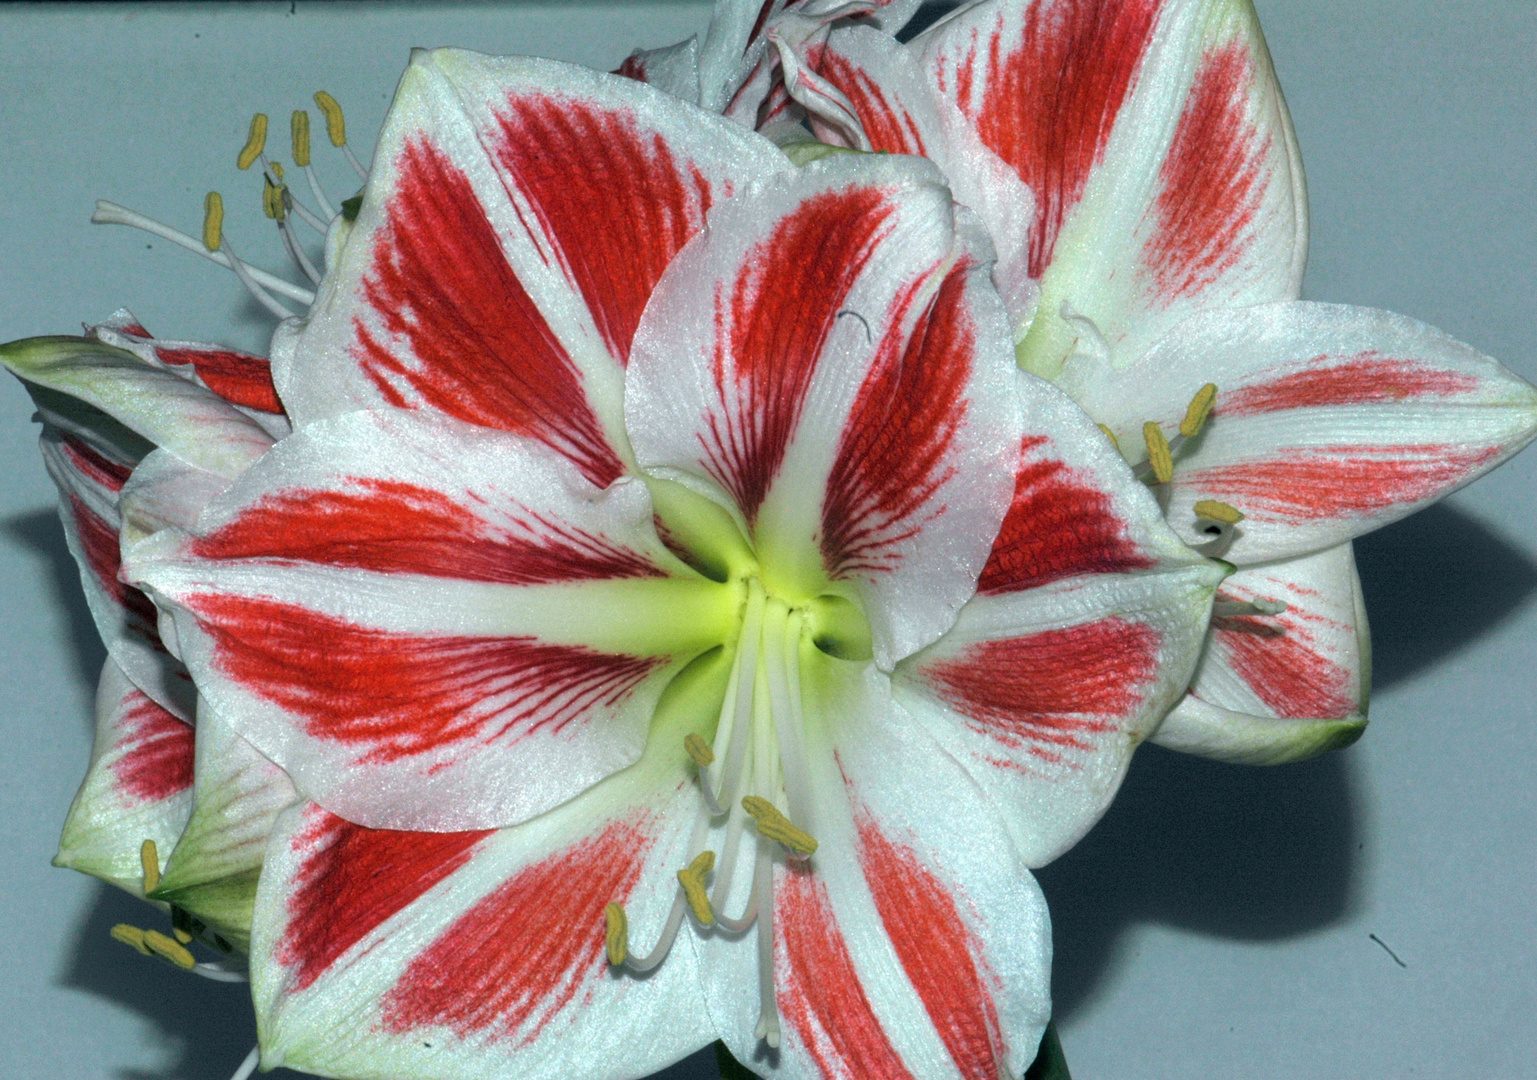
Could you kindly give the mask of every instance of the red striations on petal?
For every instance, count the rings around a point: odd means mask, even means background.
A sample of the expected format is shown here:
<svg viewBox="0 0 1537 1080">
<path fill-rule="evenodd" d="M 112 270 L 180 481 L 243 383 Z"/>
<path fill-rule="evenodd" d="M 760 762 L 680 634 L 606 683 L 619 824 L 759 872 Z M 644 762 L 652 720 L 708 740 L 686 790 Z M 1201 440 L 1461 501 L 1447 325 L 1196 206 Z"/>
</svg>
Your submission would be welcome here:
<svg viewBox="0 0 1537 1080">
<path fill-rule="evenodd" d="M 1159 635 L 1147 625 L 1112 617 L 1090 623 L 1009 639 L 979 642 L 966 648 L 959 656 L 931 664 L 922 671 L 942 698 L 969 720 L 974 729 L 1013 749 L 1026 748 L 1031 755 L 1053 763 L 1065 762 L 1064 750 L 1087 752 L 1095 749 L 1091 737 L 1119 730 L 1122 719 L 1139 707 L 1158 670 Z"/>
<path fill-rule="evenodd" d="M 212 640 L 220 670 L 244 689 L 300 717 L 309 735 L 362 748 L 360 763 L 391 762 L 459 743 L 481 745 L 500 740 L 515 740 L 536 732 L 555 733 L 582 720 L 590 709 L 615 707 L 667 658 L 603 654 L 576 645 L 551 645 L 526 637 L 423 636 L 366 628 L 295 605 L 267 599 L 208 594 L 190 596 L 186 602 Z"/>
<path fill-rule="evenodd" d="M 1033 451 L 1049 442 L 1046 437 L 1026 435 L 1021 442 L 1021 463 L 1017 472 L 1013 499 L 978 582 L 979 593 L 1006 593 L 1039 586 L 1075 574 L 1124 572 L 1150 568 L 1155 564 L 1128 536 L 1125 522 L 1115 513 L 1110 497 L 1076 474 L 1061 461 L 1045 458 L 1030 461 Z"/>
<path fill-rule="evenodd" d="M 99 516 L 72 492 L 69 496 L 72 513 L 86 561 L 95 577 L 114 602 L 125 610 L 130 620 L 159 647 L 158 614 L 153 603 L 146 594 L 120 580 L 121 558 L 119 533 L 111 524 Z"/>
<path fill-rule="evenodd" d="M 1288 718 L 1336 718 L 1350 715 L 1357 707 L 1351 693 L 1352 672 L 1317 652 L 1312 636 L 1297 625 L 1286 625 L 1272 618 L 1242 617 L 1216 617 L 1211 620 L 1215 643 L 1223 652 L 1228 665 L 1276 715 Z M 1218 600 L 1234 599 L 1219 592 Z"/>
<path fill-rule="evenodd" d="M 878 189 L 860 188 L 843 192 L 826 192 L 807 199 L 777 224 L 774 233 L 746 253 L 741 276 L 716 294 L 717 352 L 712 367 L 721 405 L 707 418 L 708 434 L 704 436 L 709 472 L 732 495 L 747 521 L 753 523 L 794 435 L 813 375 L 844 301 L 878 245 L 896 208 Z"/>
<path fill-rule="evenodd" d="M 111 767 L 119 789 L 131 802 L 142 803 L 163 800 L 190 788 L 193 784 L 194 734 L 192 727 L 171 714 L 141 692 L 134 690 L 126 694 L 120 706 L 119 728 L 123 730 L 122 742 L 127 745 L 126 751 Z"/>
<path fill-rule="evenodd" d="M 902 335 L 914 296 L 929 282 L 915 279 L 899 295 L 882 340 L 848 418 L 829 477 L 823 503 L 821 551 L 828 574 L 835 580 L 853 574 L 896 570 L 900 545 L 922 531 L 924 521 L 916 516 L 955 472 L 948 455 L 969 408 L 964 394 L 971 375 L 976 333 L 964 304 L 967 278 L 974 265 L 966 258 L 949 272 L 929 308 L 918 320 L 904 346 Z"/>
<path fill-rule="evenodd" d="M 874 151 L 921 156 L 928 156 L 915 120 L 895 103 L 869 74 L 835 51 L 821 47 L 807 50 L 807 65 L 836 87 L 849 99 Z"/>
<path fill-rule="evenodd" d="M 114 461 L 104 456 L 78 438 L 68 435 L 63 435 L 61 445 L 73 468 L 94 483 L 115 493 L 120 492 L 132 474 L 133 466 Z"/>
<path fill-rule="evenodd" d="M 1238 40 L 1204 55 L 1160 175 L 1161 190 L 1156 203 L 1156 228 L 1145 246 L 1144 257 L 1155 278 L 1160 299 L 1167 303 L 1199 292 L 1241 261 L 1253 239 L 1249 230 L 1265 193 L 1264 161 L 1270 149 L 1270 138 L 1260 138 L 1248 114 L 1249 91 L 1254 77 L 1254 63 L 1244 42 Z"/>
<path fill-rule="evenodd" d="M 311 849 L 295 873 L 287 903 L 288 922 L 276 947 L 276 960 L 292 970 L 289 993 L 303 991 L 358 942 L 468 862 L 478 844 L 492 831 L 441 833 L 368 829 L 348 822 L 315 806 L 307 809 L 308 824 L 291 842 L 296 853 Z"/>
<path fill-rule="evenodd" d="M 211 559 L 287 559 L 382 573 L 400 573 L 516 585 L 665 576 L 663 571 L 642 555 L 600 537 L 523 510 L 511 524 L 492 525 L 438 491 L 403 482 L 370 478 L 353 478 L 350 491 L 294 489 L 266 496 L 224 527 L 190 544 L 194 556 Z M 508 506 L 497 509 L 519 512 L 522 508 Z"/>
<path fill-rule="evenodd" d="M 1003 16 L 987 42 L 985 59 L 974 51 L 955 66 L 953 98 L 972 118 L 984 143 L 1013 167 L 1037 197 L 1037 214 L 1030 233 L 1029 274 L 1039 279 L 1049 264 L 1062 224 L 1081 197 L 1092 169 L 1101 162 L 1116 118 L 1138 72 L 1156 20 L 1160 0 L 1044 0 L 1029 7 L 1019 42 L 1002 41 Z M 978 61 L 987 67 L 986 96 L 978 107 L 971 99 Z"/>
<path fill-rule="evenodd" d="M 677 251 L 701 229 L 712 202 L 711 185 L 697 168 L 679 163 L 660 134 L 640 131 L 632 114 L 594 108 L 577 100 L 531 96 L 511 98 L 498 116 L 501 140 L 492 152 L 530 202 L 543 234 L 553 241 L 568 278 L 578 287 L 608 348 L 618 363 L 627 365 L 634 333 L 652 290 Z"/>
<path fill-rule="evenodd" d="M 383 1029 L 392 1035 L 423 1027 L 446 1027 L 462 1039 L 480 1032 L 493 1039 L 518 1039 L 522 1046 L 534 1041 L 555 1016 L 574 1002 L 583 986 L 606 976 L 604 904 L 626 902 L 637 881 L 652 838 L 641 820 L 611 822 L 602 832 L 522 870 L 475 905 L 415 958 L 381 1003 Z"/>
<path fill-rule="evenodd" d="M 979 956 L 982 949 L 961 918 L 955 898 L 910 849 L 890 841 L 867 813 L 857 820 L 861 865 L 884 927 L 906 972 L 963 1080 L 997 1080 L 1006 1073 L 992 984 L 996 982 Z"/>
<path fill-rule="evenodd" d="M 1305 364 L 1273 378 L 1221 394 L 1212 416 L 1246 416 L 1299 408 L 1344 405 L 1389 404 L 1422 397 L 1453 397 L 1476 390 L 1480 382 L 1475 375 L 1441 369 L 1410 359 L 1392 359 L 1373 351 L 1362 352 L 1341 363 L 1331 363 L 1331 358 L 1323 353 Z"/>
<path fill-rule="evenodd" d="M 389 403 L 401 407 L 425 405 L 466 421 L 535 438 L 572 460 L 595 485 L 604 488 L 624 471 L 589 405 L 578 369 L 509 265 L 497 235 L 467 177 L 438 148 L 420 139 L 407 144 L 397 160 L 398 189 L 387 205 L 388 222 L 374 238 L 373 265 L 362 289 L 383 329 L 396 341 L 382 340 L 357 319 L 355 357 Z"/>
<path fill-rule="evenodd" d="M 911 1074 L 896 1052 L 872 1008 L 830 904 L 824 883 L 810 870 L 789 866 L 776 870 L 774 925 L 777 969 L 785 973 L 778 982 L 777 1002 L 782 1018 L 793 1027 L 824 1078 L 911 1080 Z"/>
<path fill-rule="evenodd" d="M 1263 521 L 1294 523 L 1371 515 L 1395 506 L 1412 504 L 1444 493 L 1501 453 L 1500 446 L 1470 449 L 1449 445 L 1428 444 L 1388 446 L 1348 445 L 1305 449 L 1285 448 L 1276 451 L 1273 459 L 1203 469 L 1178 478 L 1180 485 L 1233 504 L 1251 518 Z"/>
<path fill-rule="evenodd" d="M 633 54 L 624 60 L 618 68 L 614 69 L 611 73 L 640 82 L 647 83 L 647 79 L 643 60 L 638 56 Z"/>
<path fill-rule="evenodd" d="M 280 414 L 284 411 L 273 384 L 269 361 L 265 358 L 232 350 L 210 349 L 180 349 L 157 347 L 156 354 L 163 363 L 175 366 L 191 365 L 208 388 L 232 404 L 271 414 Z"/>
</svg>

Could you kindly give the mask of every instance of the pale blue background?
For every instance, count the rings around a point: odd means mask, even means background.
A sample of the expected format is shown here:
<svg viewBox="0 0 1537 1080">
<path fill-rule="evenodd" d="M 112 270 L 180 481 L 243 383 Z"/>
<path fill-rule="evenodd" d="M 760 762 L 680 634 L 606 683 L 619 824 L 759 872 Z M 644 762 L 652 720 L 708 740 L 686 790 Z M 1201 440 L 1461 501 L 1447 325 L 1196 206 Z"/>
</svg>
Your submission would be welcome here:
<svg viewBox="0 0 1537 1080">
<path fill-rule="evenodd" d="M 1372 730 L 1357 748 L 1313 763 L 1261 772 L 1218 766 L 1150 749 L 1138 758 L 1119 804 L 1084 844 L 1041 875 L 1057 923 L 1059 1023 L 1077 1079 L 1537 1077 L 1537 796 L 1537 454 L 1529 454 L 1436 509 L 1364 541 L 1359 554 L 1378 645 Z M 111 198 L 196 232 L 204 190 L 224 190 L 229 233 L 242 254 L 278 266 L 278 248 L 259 213 L 258 180 L 232 167 L 252 110 L 270 112 L 281 144 L 287 113 L 324 87 L 344 102 L 354 143 L 369 147 L 411 45 L 457 44 L 493 52 L 533 52 L 610 68 L 634 45 L 674 41 L 704 21 L 703 4 L 392 6 L 290 5 L 0 7 L 0 339 L 68 331 L 126 304 L 153 330 L 262 349 L 268 324 L 227 273 L 127 229 L 88 226 L 93 197 Z M 1295 117 L 1313 192 L 1312 298 L 1390 307 L 1436 324 L 1537 380 L 1537 6 L 1527 1 L 1263 0 L 1260 9 Z M 0 732 L 0 829 L 7 932 L 0 939 L 0 1076 L 77 1080 L 225 1080 L 254 1039 L 240 990 L 192 980 L 109 942 L 106 929 L 143 911 L 91 880 L 48 867 L 61 818 L 87 759 L 91 694 L 101 657 L 55 517 L 24 393 L 8 378 L 0 386 Z M 1408 966 L 1398 967 L 1367 934 L 1389 943 Z M 339 188 L 349 175 L 317 148 Z M 714 1076 L 699 1060 L 672 1075 Z"/>
</svg>

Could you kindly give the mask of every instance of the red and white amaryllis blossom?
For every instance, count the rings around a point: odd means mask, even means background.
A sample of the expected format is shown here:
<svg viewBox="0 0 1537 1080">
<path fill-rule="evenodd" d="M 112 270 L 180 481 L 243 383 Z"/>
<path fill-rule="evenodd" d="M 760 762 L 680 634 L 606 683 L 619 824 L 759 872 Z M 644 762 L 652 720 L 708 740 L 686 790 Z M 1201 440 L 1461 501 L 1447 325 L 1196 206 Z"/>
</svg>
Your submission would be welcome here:
<svg viewBox="0 0 1537 1080">
<path fill-rule="evenodd" d="M 987 0 L 967 6 L 905 45 L 867 26 L 842 27 L 786 56 L 784 83 L 822 139 L 860 149 L 926 155 L 942 166 L 958 196 L 986 221 L 1000 253 L 995 277 L 1013 318 L 1020 365 L 1062 386 L 1106 430 L 1157 491 L 1172 527 L 1190 543 L 1241 567 L 1223 586 L 1205 655 L 1190 692 L 1155 738 L 1169 746 L 1244 762 L 1286 761 L 1354 740 L 1365 723 L 1369 645 L 1349 540 L 1426 505 L 1501 463 L 1537 434 L 1537 393 L 1500 365 L 1425 325 L 1386 312 L 1298 301 L 1306 252 L 1306 196 L 1295 136 L 1252 7 L 1246 0 Z"/>
<path fill-rule="evenodd" d="M 153 595 L 207 708 L 294 778 L 307 800 L 284 813 L 268 846 L 252 924 L 251 965 L 265 1061 L 344 1076 L 640 1076 L 718 1037 L 756 1069 L 787 1076 L 988 1077 L 1025 1070 L 1046 1020 L 1049 938 L 1044 906 L 1028 872 L 1080 837 L 1111 798 L 1131 754 L 1188 684 L 1221 568 L 1180 544 L 1153 499 L 1076 405 L 1017 368 L 987 235 L 921 159 L 847 156 L 798 169 L 761 137 L 633 81 L 545 62 L 419 52 L 391 109 L 357 220 L 334 225 L 330 265 L 308 316 L 279 330 L 272 367 L 293 431 L 240 473 L 196 517 L 126 541 L 126 579 Z"/>
</svg>

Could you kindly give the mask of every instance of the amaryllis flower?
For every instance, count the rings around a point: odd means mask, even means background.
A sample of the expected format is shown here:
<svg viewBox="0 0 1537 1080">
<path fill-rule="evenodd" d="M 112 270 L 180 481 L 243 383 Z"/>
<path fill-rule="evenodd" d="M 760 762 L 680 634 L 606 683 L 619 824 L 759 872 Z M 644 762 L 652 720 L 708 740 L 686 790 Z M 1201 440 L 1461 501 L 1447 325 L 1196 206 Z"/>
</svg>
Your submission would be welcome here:
<svg viewBox="0 0 1537 1080">
<path fill-rule="evenodd" d="M 997 285 L 1010 307 L 1020 365 L 1067 389 L 1155 489 L 1173 528 L 1194 547 L 1240 567 L 1223 586 L 1204 657 L 1190 692 L 1155 737 L 1168 746 L 1238 761 L 1286 761 L 1352 742 L 1365 725 L 1369 646 L 1350 540 L 1430 503 L 1501 463 L 1537 435 L 1537 393 L 1497 363 L 1426 325 L 1387 312 L 1298 301 L 1306 254 L 1307 202 L 1296 140 L 1252 7 L 1246 0 L 989 0 L 966 7 L 904 46 L 871 27 L 846 26 L 796 48 L 780 42 L 783 84 L 822 139 L 857 149 L 928 155 L 944 168 L 959 201 L 976 208 L 998 245 Z"/>
<path fill-rule="evenodd" d="M 757 1070 L 792 1076 L 977 1077 L 1024 1071 L 1049 1013 L 1047 913 L 1028 871 L 1072 844 L 1105 808 L 1130 756 L 1188 684 L 1222 567 L 1190 551 L 1164 523 L 1154 500 L 1078 406 L 1043 381 L 1018 372 L 987 235 L 927 161 L 851 155 L 797 169 L 767 140 L 634 81 L 537 61 L 419 52 L 400 84 L 356 219 L 333 226 L 330 264 L 307 317 L 284 324 L 274 341 L 274 384 L 294 429 L 209 498 L 196 518 L 125 538 L 125 578 L 160 604 L 168 646 L 186 662 L 205 708 L 293 778 L 306 800 L 278 818 L 257 888 L 249 957 L 265 1061 L 341 1076 L 640 1076 L 718 1037 Z"/>
</svg>

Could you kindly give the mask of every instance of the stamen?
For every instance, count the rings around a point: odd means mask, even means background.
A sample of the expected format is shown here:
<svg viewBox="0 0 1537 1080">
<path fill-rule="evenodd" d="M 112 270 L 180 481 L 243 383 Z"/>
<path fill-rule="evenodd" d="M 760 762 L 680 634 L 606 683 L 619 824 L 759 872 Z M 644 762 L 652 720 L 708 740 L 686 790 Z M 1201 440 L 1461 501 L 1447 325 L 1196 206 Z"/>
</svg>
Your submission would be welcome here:
<svg viewBox="0 0 1537 1080">
<path fill-rule="evenodd" d="M 145 943 L 146 932 L 142 929 L 123 923 L 113 925 L 109 933 L 114 940 L 129 946 L 147 956 L 154 955 Z"/>
<path fill-rule="evenodd" d="M 249 272 L 249 268 L 236 256 L 228 243 L 227 237 L 220 236 L 230 258 L 230 267 L 250 294 L 280 320 L 295 317 L 295 313 L 270 296 L 267 292 L 260 287 Z"/>
<path fill-rule="evenodd" d="M 620 904 L 611 902 L 605 906 L 606 931 L 605 936 L 607 957 L 611 966 L 621 966 L 628 956 L 628 923 L 624 909 Z"/>
<path fill-rule="evenodd" d="M 1107 426 L 1103 424 L 1097 424 L 1099 428 L 1106 437 L 1117 452 L 1122 452 L 1117 438 L 1114 432 Z"/>
<path fill-rule="evenodd" d="M 237 167 L 243 171 L 248 170 L 263 153 L 268 129 L 268 118 L 265 114 L 257 113 L 252 118 L 247 141 L 237 157 Z"/>
<path fill-rule="evenodd" d="M 225 252 L 209 249 L 205 244 L 189 235 L 122 206 L 105 200 L 98 200 L 91 218 L 92 223 L 126 225 L 151 234 L 201 256 L 227 269 L 233 269 L 230 258 Z M 257 267 L 242 264 L 249 276 L 267 289 L 306 305 L 313 303 L 316 294 Z"/>
<path fill-rule="evenodd" d="M 205 213 L 203 227 L 203 243 L 208 252 L 216 252 L 220 250 L 222 238 L 223 204 L 221 195 L 215 191 L 209 191 L 205 197 Z"/>
<path fill-rule="evenodd" d="M 800 613 L 791 613 L 781 600 L 769 603 L 764 629 L 766 670 L 771 713 L 778 742 L 785 790 L 790 812 L 798 819 L 805 820 L 809 775 L 801 742 L 798 676 L 796 690 L 791 691 L 790 668 L 793 663 L 798 668 L 800 636 L 803 619 Z"/>
<path fill-rule="evenodd" d="M 368 173 L 359 162 L 347 144 L 344 115 L 338 102 L 330 95 L 323 91 L 315 92 L 314 100 L 326 118 L 328 136 L 333 146 L 340 148 L 361 179 L 367 181 Z"/>
<path fill-rule="evenodd" d="M 773 890 L 772 856 L 766 845 L 760 845 L 754 872 L 754 908 L 764 916 L 758 920 L 757 945 L 759 970 L 760 1016 L 755 1029 L 755 1037 L 764 1040 L 772 1050 L 780 1046 L 780 1030 L 774 979 Z"/>
<path fill-rule="evenodd" d="M 1217 391 L 1216 384 L 1208 383 L 1200 388 L 1187 407 L 1187 413 L 1179 428 L 1179 433 L 1187 439 L 1195 437 L 1201 430 L 1211 410 Z"/>
<path fill-rule="evenodd" d="M 153 892 L 158 885 L 161 878 L 157 846 L 152 839 L 147 839 L 142 842 L 140 853 L 140 859 L 143 876 L 143 890 L 146 895 Z"/>
<path fill-rule="evenodd" d="M 726 758 L 719 786 L 713 791 L 706 789 L 707 800 L 714 815 L 722 814 L 731 801 L 740 779 L 748 742 L 752 736 L 751 721 L 755 705 L 759 647 L 766 594 L 757 579 L 750 583 L 747 609 L 738 643 L 737 663 L 722 710 L 722 716 L 717 735 L 716 754 L 725 750 Z"/>
<path fill-rule="evenodd" d="M 180 944 L 187 945 L 192 943 L 194 939 L 193 935 L 189 932 L 179 927 L 173 927 L 173 935 Z"/>
<path fill-rule="evenodd" d="M 715 854 L 712 850 L 705 850 L 699 854 L 687 868 L 677 872 L 677 878 L 683 889 L 685 897 L 696 920 L 703 926 L 711 926 L 715 921 L 715 916 L 711 906 L 704 882 L 704 877 L 714 868 Z"/>
<path fill-rule="evenodd" d="M 1230 505 L 1216 500 L 1199 500 L 1194 505 L 1193 510 L 1197 518 L 1205 519 L 1223 524 L 1234 525 L 1244 520 L 1245 515 Z"/>
<path fill-rule="evenodd" d="M 1173 465 L 1170 445 L 1156 421 L 1147 421 L 1142 428 L 1150 465 L 1158 483 L 1167 483 L 1172 479 Z"/>
<path fill-rule="evenodd" d="M 715 756 L 712 750 L 697 733 L 690 733 L 684 740 L 685 750 L 700 768 L 706 768 L 714 762 Z"/>
<path fill-rule="evenodd" d="M 681 926 L 685 909 L 685 902 L 682 895 L 676 895 L 663 930 L 653 951 L 644 957 L 628 956 L 624 962 L 626 969 L 637 974 L 642 974 L 655 968 L 666 958 Z"/>
<path fill-rule="evenodd" d="M 780 843 L 797 855 L 808 857 L 817 850 L 818 842 L 809 834 L 797 827 L 766 799 L 758 796 L 746 796 L 742 801 L 743 808 L 753 817 L 760 835 Z"/>
<path fill-rule="evenodd" d="M 197 961 L 191 952 L 173 939 L 157 931 L 149 930 L 144 932 L 144 944 L 152 952 L 180 967 L 189 971 L 197 966 Z"/>
<path fill-rule="evenodd" d="M 251 1050 L 232 1076 L 230 1080 L 247 1080 L 255 1072 L 260 1060 L 260 1049 L 259 1045 Z"/>
<path fill-rule="evenodd" d="M 308 168 L 310 164 L 310 139 L 309 118 L 306 110 L 295 110 L 291 117 L 291 131 L 292 155 L 295 165 L 301 168 Z"/>
<path fill-rule="evenodd" d="M 188 970 L 192 973 L 213 981 L 227 983 L 249 983 L 249 976 L 244 972 L 231 969 L 215 963 L 203 962 Z"/>
</svg>

